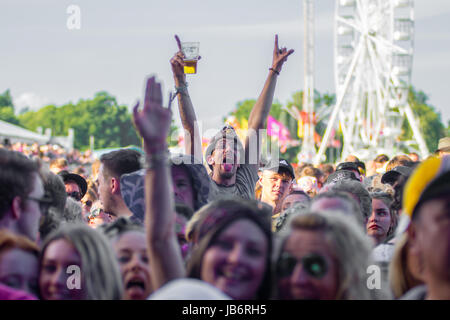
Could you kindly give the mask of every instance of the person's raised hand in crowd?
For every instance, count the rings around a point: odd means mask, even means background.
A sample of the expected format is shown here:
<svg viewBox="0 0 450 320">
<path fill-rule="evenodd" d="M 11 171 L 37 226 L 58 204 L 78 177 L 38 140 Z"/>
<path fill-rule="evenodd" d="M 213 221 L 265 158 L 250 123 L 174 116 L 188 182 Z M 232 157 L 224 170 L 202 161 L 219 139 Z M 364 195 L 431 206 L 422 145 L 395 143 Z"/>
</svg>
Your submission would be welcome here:
<svg viewBox="0 0 450 320">
<path fill-rule="evenodd" d="M 157 82 L 153 76 L 147 79 L 143 110 L 138 110 L 140 102 L 136 104 L 133 110 L 134 123 L 138 131 L 144 140 L 145 151 L 148 153 L 157 153 L 167 150 L 167 139 L 170 129 L 172 113 L 171 110 L 162 106 L 162 99 L 161 84 Z"/>
<path fill-rule="evenodd" d="M 183 81 L 184 82 L 186 77 L 184 71 L 185 62 L 184 61 L 184 55 L 182 51 L 181 44 L 181 42 L 178 36 L 179 35 L 175 35 L 175 39 L 177 43 L 178 49 L 179 49 L 170 60 L 170 62 L 175 80 Z M 202 59 L 199 55 L 198 60 Z"/>
<path fill-rule="evenodd" d="M 177 43 L 178 50 L 170 60 L 171 67 L 173 73 L 176 91 L 176 95 L 178 99 L 178 105 L 181 121 L 185 135 L 185 150 L 186 154 L 193 155 L 199 159 L 202 159 L 201 137 L 200 138 L 195 111 L 189 95 L 184 69 L 185 63 L 183 59 L 184 55 L 181 48 L 181 42 L 178 36 L 175 34 L 175 39 Z M 198 57 L 199 60 L 202 57 Z"/>
<path fill-rule="evenodd" d="M 176 237 L 174 225 L 176 216 L 174 208 L 173 190 L 167 146 L 167 137 L 170 130 L 171 118 L 170 101 L 167 109 L 162 106 L 162 99 L 161 86 L 152 76 L 147 80 L 143 110 L 138 110 L 139 102 L 133 109 L 134 122 L 137 129 L 144 140 L 144 146 L 147 156 L 147 168 L 145 178 L 145 222 L 148 245 L 149 266 L 153 289 L 156 290 L 172 279 L 183 277 L 185 273 L 180 248 Z"/>
<path fill-rule="evenodd" d="M 287 50 L 287 48 L 285 47 L 279 48 L 278 41 L 278 35 L 275 35 L 275 42 L 273 54 L 272 68 L 278 72 L 278 74 L 281 70 L 283 65 L 287 60 L 290 54 L 291 55 L 294 51 L 294 49 Z"/>
<path fill-rule="evenodd" d="M 256 164 L 251 164 L 254 168 L 255 172 L 257 172 L 260 155 L 259 136 L 259 130 L 265 128 L 267 119 L 272 105 L 276 84 L 277 75 L 279 75 L 283 65 L 287 60 L 287 59 L 294 51 L 293 49 L 287 50 L 285 47 L 279 48 L 278 41 L 278 35 L 275 35 L 275 41 L 274 45 L 272 65 L 269 69 L 270 71 L 263 88 L 249 116 L 248 125 L 248 130 L 245 144 L 246 158 L 246 163 L 250 156 L 249 151 L 250 141 L 256 142 L 257 146 L 257 159 Z"/>
<path fill-rule="evenodd" d="M 184 82 L 186 77 L 184 73 L 184 70 L 185 62 L 183 61 L 184 55 L 181 49 L 181 43 L 179 37 L 175 34 L 175 39 L 177 43 L 179 51 L 178 50 L 170 60 L 170 62 L 172 69 L 173 74 L 175 81 L 177 81 Z"/>
</svg>

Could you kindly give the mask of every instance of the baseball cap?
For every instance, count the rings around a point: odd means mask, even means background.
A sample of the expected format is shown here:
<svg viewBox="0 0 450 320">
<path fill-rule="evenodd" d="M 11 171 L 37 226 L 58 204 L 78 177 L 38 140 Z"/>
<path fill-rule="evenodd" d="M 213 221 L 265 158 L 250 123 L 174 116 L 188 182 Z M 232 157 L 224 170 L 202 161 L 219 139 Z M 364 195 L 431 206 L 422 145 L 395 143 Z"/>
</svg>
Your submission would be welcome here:
<svg viewBox="0 0 450 320">
<path fill-rule="evenodd" d="M 343 170 L 355 170 L 359 172 L 358 166 L 356 162 L 343 162 L 339 164 L 338 164 L 336 168 L 336 171 Z"/>
<path fill-rule="evenodd" d="M 357 162 L 345 162 L 341 163 L 336 167 L 336 171 L 343 170 L 354 170 L 360 173 L 361 174 L 365 175 L 366 170 L 365 165 L 364 163 L 360 161 L 355 161 Z"/>
<path fill-rule="evenodd" d="M 267 170 L 274 171 L 280 173 L 283 171 L 286 171 L 291 175 L 292 179 L 295 179 L 295 175 L 294 170 L 291 164 L 285 159 L 280 158 L 278 162 L 278 164 L 274 164 L 270 163 L 266 166 L 259 169 L 262 170 Z"/>
<path fill-rule="evenodd" d="M 450 151 L 450 137 L 443 137 L 445 138 L 441 138 L 438 143 L 438 147 L 436 151 Z"/>
<path fill-rule="evenodd" d="M 64 183 L 71 181 L 75 182 L 79 187 L 81 191 L 81 199 L 86 194 L 87 190 L 87 183 L 85 179 L 81 176 L 77 174 L 68 172 L 69 171 L 63 170 L 58 173 L 58 175 L 62 178 Z"/>
<path fill-rule="evenodd" d="M 403 209 L 397 229 L 397 234 L 403 233 L 406 230 L 414 216 L 418 207 L 423 203 L 437 197 L 450 194 L 450 155 L 446 155 L 441 158 L 433 157 L 426 160 L 417 167 L 409 178 L 405 186 L 403 193 Z"/>
<path fill-rule="evenodd" d="M 331 183 L 335 183 L 341 180 L 349 179 L 350 180 L 354 180 L 360 182 L 360 180 L 356 178 L 356 176 L 354 172 L 348 170 L 344 170 L 342 169 L 338 171 L 336 171 L 328 176 L 326 183 L 327 184 Z"/>
<path fill-rule="evenodd" d="M 218 141 L 222 139 L 232 140 L 236 143 L 237 149 L 239 153 L 240 159 L 245 159 L 244 148 L 242 144 L 233 127 L 229 125 L 225 125 L 210 141 L 205 152 L 205 160 L 207 163 L 207 158 L 211 155 L 215 148 Z M 212 171 L 212 166 L 208 164 L 208 165 Z"/>
<path fill-rule="evenodd" d="M 402 175 L 408 178 L 413 170 L 411 167 L 403 166 L 397 166 L 383 174 L 381 181 L 384 184 L 392 184 L 397 180 L 400 175 Z"/>
</svg>

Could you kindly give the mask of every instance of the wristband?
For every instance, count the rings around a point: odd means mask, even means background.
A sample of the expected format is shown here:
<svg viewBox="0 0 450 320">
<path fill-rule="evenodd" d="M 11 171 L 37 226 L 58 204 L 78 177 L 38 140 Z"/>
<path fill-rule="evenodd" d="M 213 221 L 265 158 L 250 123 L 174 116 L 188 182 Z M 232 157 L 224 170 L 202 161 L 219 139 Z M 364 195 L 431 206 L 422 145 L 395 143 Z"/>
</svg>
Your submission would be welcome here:
<svg viewBox="0 0 450 320">
<path fill-rule="evenodd" d="M 175 96 L 179 94 L 186 95 L 187 95 L 188 92 L 187 91 L 188 84 L 187 81 L 184 85 L 178 86 L 180 87 L 175 86 Z"/>
<path fill-rule="evenodd" d="M 146 159 L 146 169 L 154 169 L 170 165 L 169 156 L 169 151 L 162 151 L 157 153 L 151 154 L 147 154 Z"/>
<path fill-rule="evenodd" d="M 280 72 L 278 71 L 273 68 L 269 68 L 270 71 L 272 71 L 278 75 L 280 75 Z"/>
</svg>

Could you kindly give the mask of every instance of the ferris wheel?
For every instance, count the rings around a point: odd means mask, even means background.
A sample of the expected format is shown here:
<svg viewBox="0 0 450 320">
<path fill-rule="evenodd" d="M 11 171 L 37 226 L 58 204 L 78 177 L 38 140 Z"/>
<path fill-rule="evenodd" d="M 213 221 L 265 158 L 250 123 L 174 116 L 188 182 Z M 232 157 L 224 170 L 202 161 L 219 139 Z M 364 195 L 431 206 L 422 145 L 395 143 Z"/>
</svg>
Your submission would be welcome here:
<svg viewBox="0 0 450 320">
<path fill-rule="evenodd" d="M 412 0 L 336 0 L 335 16 L 334 68 L 336 95 L 336 102 L 320 148 L 316 156 L 317 163 L 322 158 L 331 132 L 337 125 L 337 119 L 343 134 L 344 142 L 341 157 L 345 158 L 348 154 L 354 154 L 364 159 L 373 159 L 377 154 L 384 153 L 389 154 L 394 151 L 396 138 L 400 135 L 402 122 L 406 116 L 423 157 L 427 155 L 428 151 L 407 100 L 412 71 L 414 36 L 414 9 Z"/>
</svg>

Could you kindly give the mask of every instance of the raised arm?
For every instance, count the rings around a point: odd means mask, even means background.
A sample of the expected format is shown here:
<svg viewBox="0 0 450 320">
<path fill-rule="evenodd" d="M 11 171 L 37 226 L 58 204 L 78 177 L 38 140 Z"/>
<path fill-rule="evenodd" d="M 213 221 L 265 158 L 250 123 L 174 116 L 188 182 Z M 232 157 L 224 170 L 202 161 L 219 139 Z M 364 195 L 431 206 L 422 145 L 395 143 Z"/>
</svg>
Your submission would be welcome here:
<svg viewBox="0 0 450 320">
<path fill-rule="evenodd" d="M 194 155 L 197 159 L 202 159 L 201 136 L 199 132 L 196 116 L 192 102 L 190 98 L 187 86 L 186 77 L 184 73 L 184 64 L 183 58 L 184 56 L 181 49 L 181 43 L 179 37 L 175 34 L 175 39 L 177 43 L 179 51 L 174 55 L 170 61 L 174 78 L 177 95 L 180 116 L 185 135 L 185 153 L 189 155 Z"/>
<path fill-rule="evenodd" d="M 293 49 L 288 50 L 284 47 L 280 49 L 278 46 L 278 35 L 275 35 L 275 43 L 273 53 L 272 67 L 270 68 L 269 73 L 261 93 L 250 114 L 248 124 L 248 132 L 245 143 L 246 162 L 256 166 L 256 171 L 258 166 L 260 157 L 259 134 L 259 129 L 263 129 L 266 125 L 266 121 L 269 114 L 273 99 L 277 78 L 281 71 L 283 64 L 294 51 Z M 254 152 L 256 152 L 256 158 L 254 153 Z"/>
<path fill-rule="evenodd" d="M 162 107 L 161 85 L 152 76 L 147 81 L 143 111 L 138 111 L 139 103 L 134 107 L 133 114 L 136 127 L 144 141 L 144 148 L 146 153 L 148 167 L 145 177 L 145 223 L 147 236 L 150 265 L 150 273 L 154 291 L 170 280 L 185 276 L 184 265 L 175 233 L 174 224 L 176 216 L 173 195 L 172 181 L 168 159 L 168 149 L 166 139 L 169 132 L 171 120 L 171 110 Z"/>
</svg>

